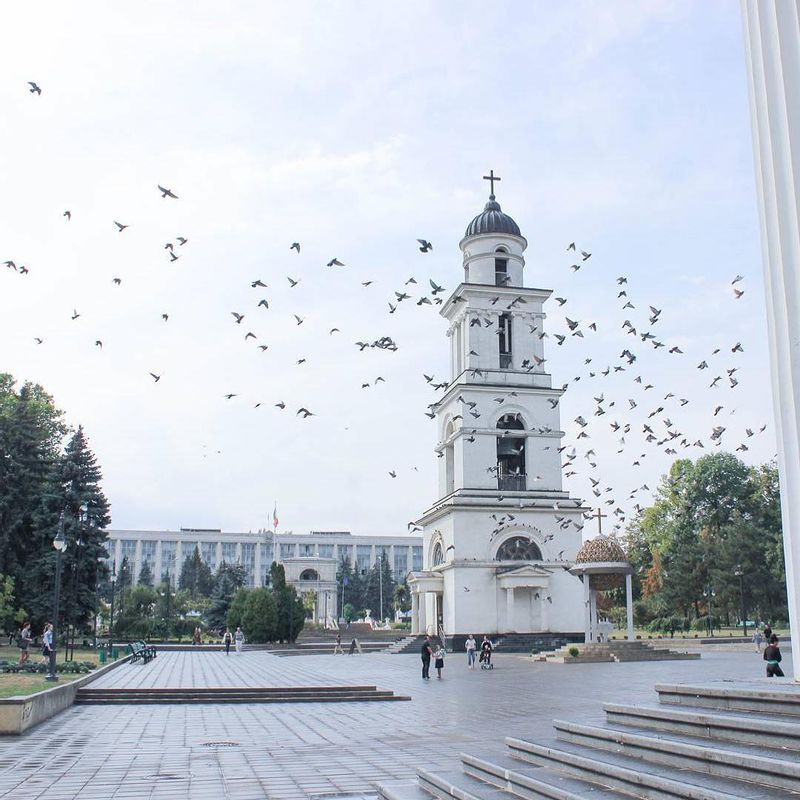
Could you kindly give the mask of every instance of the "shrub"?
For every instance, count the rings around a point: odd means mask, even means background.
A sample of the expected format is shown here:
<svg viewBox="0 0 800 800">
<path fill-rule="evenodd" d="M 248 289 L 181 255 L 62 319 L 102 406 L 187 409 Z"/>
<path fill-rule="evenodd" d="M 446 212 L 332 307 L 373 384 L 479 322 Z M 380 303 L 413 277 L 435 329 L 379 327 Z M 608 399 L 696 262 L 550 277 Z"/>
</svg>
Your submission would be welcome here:
<svg viewBox="0 0 800 800">
<path fill-rule="evenodd" d="M 579 648 L 577 646 L 573 645 L 568 648 L 568 652 L 569 654 L 572 658 L 576 658 L 579 656 L 580 652 Z"/>
</svg>

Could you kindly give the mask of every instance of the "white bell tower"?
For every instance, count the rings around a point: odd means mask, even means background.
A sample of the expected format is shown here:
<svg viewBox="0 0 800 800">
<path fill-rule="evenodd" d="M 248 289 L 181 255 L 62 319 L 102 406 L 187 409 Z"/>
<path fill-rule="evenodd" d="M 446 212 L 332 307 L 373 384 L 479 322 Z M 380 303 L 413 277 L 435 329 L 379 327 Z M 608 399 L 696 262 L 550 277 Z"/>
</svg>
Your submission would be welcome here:
<svg viewBox="0 0 800 800">
<path fill-rule="evenodd" d="M 515 221 L 502 211 L 494 196 L 494 183 L 500 180 L 490 171 L 491 193 L 483 212 L 471 221 L 460 244 L 465 278 L 442 307 L 441 313 L 448 323 L 451 359 L 450 385 L 435 408 L 439 465 L 439 501 L 423 515 L 424 570 L 410 577 L 415 632 L 442 633 L 450 640 L 470 634 L 520 633 L 546 636 L 579 633 L 583 626 L 581 583 L 567 571 L 582 541 L 583 505 L 562 490 L 559 403 L 563 390 L 554 388 L 546 367 L 543 306 L 552 291 L 524 286 L 526 240 Z"/>
</svg>

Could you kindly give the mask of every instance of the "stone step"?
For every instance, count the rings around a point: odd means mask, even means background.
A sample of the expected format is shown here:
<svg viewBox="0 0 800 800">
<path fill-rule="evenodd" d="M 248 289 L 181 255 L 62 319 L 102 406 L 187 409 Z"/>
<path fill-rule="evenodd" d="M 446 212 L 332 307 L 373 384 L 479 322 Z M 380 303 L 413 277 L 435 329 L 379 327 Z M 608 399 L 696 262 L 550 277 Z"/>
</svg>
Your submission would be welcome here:
<svg viewBox="0 0 800 800">
<path fill-rule="evenodd" d="M 800 723 L 769 718 L 760 718 L 752 714 L 747 717 L 724 711 L 711 712 L 694 709 L 683 710 L 666 708 L 662 706 L 651 707 L 606 703 L 604 709 L 609 723 L 696 737 L 703 737 L 716 741 L 723 741 L 784 750 L 800 750 Z"/>
<path fill-rule="evenodd" d="M 680 779 L 666 776 L 663 768 L 631 757 L 609 752 L 599 752 L 566 742 L 540 744 L 507 737 L 506 742 L 512 755 L 525 762 L 554 769 L 576 778 L 638 798 L 653 800 L 674 800 L 680 798 L 687 800 L 770 800 L 797 799 L 797 795 L 769 784 L 747 783 L 701 773 L 682 773 L 678 770 L 669 770 L 670 775 L 680 774 Z"/>
<path fill-rule="evenodd" d="M 702 685 L 656 684 L 660 704 L 679 705 L 733 711 L 753 711 L 760 715 L 776 714 L 794 717 L 800 716 L 800 686 L 791 682 L 791 679 L 764 679 L 760 681 L 740 682 L 727 687 L 724 682 Z"/>
<path fill-rule="evenodd" d="M 765 754 L 755 748 L 748 749 L 744 746 L 734 747 L 722 745 L 712 746 L 689 737 L 656 736 L 649 732 L 636 729 L 619 729 L 554 720 L 553 724 L 559 741 L 638 758 L 653 764 L 664 765 L 680 770 L 688 770 L 731 779 L 781 787 L 790 791 L 800 791 L 800 763 L 795 757 L 791 761 Z"/>
<path fill-rule="evenodd" d="M 617 792 L 576 778 L 559 771 L 543 767 L 532 767 L 509 758 L 497 763 L 465 754 L 461 754 L 462 766 L 465 774 L 491 785 L 504 792 L 498 797 L 546 798 L 550 800 L 583 800 L 590 795 L 595 800 L 609 800 L 620 797 Z"/>
<path fill-rule="evenodd" d="M 408 780 L 385 781 L 376 785 L 380 800 L 430 800 L 431 795 L 420 786 L 419 782 L 415 779 L 406 779 Z"/>
<path fill-rule="evenodd" d="M 117 704 L 234 703 L 276 703 L 411 700 L 408 696 L 396 695 L 390 690 L 383 690 L 368 686 L 331 686 L 327 687 L 294 687 L 234 688 L 230 687 L 208 688 L 101 689 L 84 688 L 77 690 L 75 704 Z"/>
<path fill-rule="evenodd" d="M 420 768 L 418 772 L 418 785 L 431 796 L 443 800 L 454 798 L 460 800 L 512 800 L 513 795 L 503 790 L 472 776 L 461 770 L 436 773 Z"/>
</svg>

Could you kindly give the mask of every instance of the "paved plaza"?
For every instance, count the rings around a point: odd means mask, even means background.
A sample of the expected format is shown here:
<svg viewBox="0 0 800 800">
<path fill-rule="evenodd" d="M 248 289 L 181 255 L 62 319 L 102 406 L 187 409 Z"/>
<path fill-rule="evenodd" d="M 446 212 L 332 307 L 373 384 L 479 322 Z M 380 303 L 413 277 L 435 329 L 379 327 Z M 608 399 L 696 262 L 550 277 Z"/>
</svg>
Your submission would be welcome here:
<svg viewBox="0 0 800 800">
<path fill-rule="evenodd" d="M 705 654 L 700 661 L 571 665 L 540 664 L 521 656 L 498 655 L 494 672 L 468 671 L 460 653 L 447 659 L 444 680 L 421 681 L 418 657 L 389 655 L 276 657 L 263 652 L 246 652 L 240 656 L 209 652 L 162 653 L 151 664 L 122 665 L 92 686 L 277 686 L 371 684 L 412 696 L 411 702 L 369 702 L 242 705 L 176 705 L 76 706 L 20 737 L 0 739 L 0 797 L 61 799 L 72 798 L 168 798 L 172 800 L 212 798 L 349 798 L 369 796 L 376 781 L 413 777 L 418 766 L 444 771 L 456 767 L 460 751 L 501 754 L 504 735 L 550 740 L 552 717 L 600 722 L 602 701 L 653 703 L 655 682 L 689 682 L 760 677 L 764 672 L 760 654 L 740 650 Z"/>
</svg>

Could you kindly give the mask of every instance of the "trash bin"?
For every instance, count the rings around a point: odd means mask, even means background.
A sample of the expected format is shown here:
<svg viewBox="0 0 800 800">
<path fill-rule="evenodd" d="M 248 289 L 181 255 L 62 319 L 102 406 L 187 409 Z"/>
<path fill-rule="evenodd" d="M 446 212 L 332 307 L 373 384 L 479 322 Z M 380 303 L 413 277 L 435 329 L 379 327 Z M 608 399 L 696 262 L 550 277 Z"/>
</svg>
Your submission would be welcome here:
<svg viewBox="0 0 800 800">
<path fill-rule="evenodd" d="M 113 648 L 112 651 L 112 658 L 113 660 L 117 660 L 119 656 L 119 652 L 117 648 Z"/>
<path fill-rule="evenodd" d="M 105 648 L 99 650 L 99 663 L 101 664 L 105 664 L 107 660 L 107 653 Z"/>
</svg>

